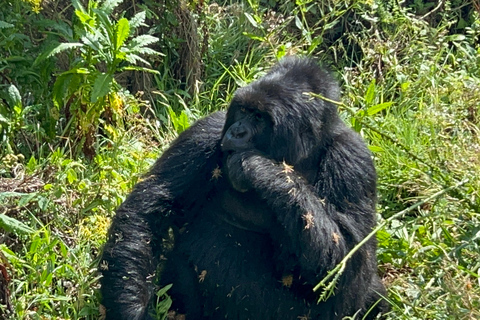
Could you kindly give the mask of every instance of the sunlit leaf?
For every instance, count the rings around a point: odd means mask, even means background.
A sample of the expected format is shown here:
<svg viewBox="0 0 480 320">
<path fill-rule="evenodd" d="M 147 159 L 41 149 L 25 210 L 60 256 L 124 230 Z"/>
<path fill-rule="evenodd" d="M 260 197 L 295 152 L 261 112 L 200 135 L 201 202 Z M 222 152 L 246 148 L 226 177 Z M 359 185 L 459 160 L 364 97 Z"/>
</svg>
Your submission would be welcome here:
<svg viewBox="0 0 480 320">
<path fill-rule="evenodd" d="M 394 102 L 383 102 L 385 103 L 378 104 L 368 108 L 367 111 L 367 115 L 371 116 L 381 111 L 390 107 L 393 103 Z"/>
<path fill-rule="evenodd" d="M 15 234 L 23 234 L 32 233 L 34 230 L 18 220 L 5 215 L 6 214 L 0 214 L 0 228 L 8 232 L 11 232 Z"/>
<path fill-rule="evenodd" d="M 369 85 L 365 94 L 365 101 L 367 105 L 369 105 L 373 102 L 375 95 L 375 79 L 373 79 Z"/>
<path fill-rule="evenodd" d="M 19 91 L 15 85 L 10 85 L 7 90 L 7 94 L 6 98 L 8 99 L 8 104 L 13 108 L 21 108 L 22 106 L 21 96 Z"/>
<path fill-rule="evenodd" d="M 130 28 L 128 20 L 126 18 L 122 18 L 117 22 L 115 35 L 116 37 L 116 46 L 117 50 L 120 48 L 128 37 Z"/>
<path fill-rule="evenodd" d="M 130 29 L 130 33 L 134 33 L 132 32 L 137 28 L 141 26 L 146 26 L 145 22 L 146 16 L 145 10 L 141 12 L 138 12 L 134 17 L 129 20 Z"/>
<path fill-rule="evenodd" d="M 244 14 L 249 22 L 256 28 L 258 28 L 258 24 L 255 20 L 249 13 L 245 12 Z"/>
<path fill-rule="evenodd" d="M 100 8 L 101 9 L 107 14 L 110 14 L 119 4 L 123 2 L 123 0 L 105 0 L 102 4 Z"/>
<path fill-rule="evenodd" d="M 129 43 L 128 47 L 132 50 L 137 50 L 137 47 L 142 47 L 147 46 L 151 44 L 159 41 L 159 38 L 149 35 L 141 35 L 132 39 Z"/>
<path fill-rule="evenodd" d="M 113 79 L 113 75 L 112 74 L 104 73 L 100 73 L 96 78 L 93 87 L 91 97 L 91 102 L 94 103 L 99 99 L 97 98 L 103 97 L 109 93 Z"/>
<path fill-rule="evenodd" d="M 46 59 L 59 53 L 65 51 L 81 47 L 85 44 L 79 43 L 61 43 L 50 49 L 43 52 L 37 58 L 34 63 L 34 65 L 37 65 L 42 62 Z"/>
<path fill-rule="evenodd" d="M 94 25 L 95 20 L 90 15 L 83 11 L 79 10 L 75 10 L 75 13 L 78 18 L 83 25 L 87 25 L 93 27 Z"/>
</svg>

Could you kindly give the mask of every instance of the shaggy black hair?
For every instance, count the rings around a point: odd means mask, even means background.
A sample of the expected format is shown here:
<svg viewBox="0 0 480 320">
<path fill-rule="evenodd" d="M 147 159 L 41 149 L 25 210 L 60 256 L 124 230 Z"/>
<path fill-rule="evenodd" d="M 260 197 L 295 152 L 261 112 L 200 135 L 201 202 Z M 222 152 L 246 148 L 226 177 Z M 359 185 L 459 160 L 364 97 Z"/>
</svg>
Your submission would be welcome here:
<svg viewBox="0 0 480 320">
<path fill-rule="evenodd" d="M 227 113 L 217 112 L 199 121 L 178 137 L 119 208 L 111 226 L 101 262 L 103 303 L 107 311 L 107 319 L 150 319 L 149 308 L 155 288 L 154 281 L 158 269 L 160 285 L 174 284 L 169 293 L 173 299 L 172 312 L 189 320 L 210 319 L 292 320 L 297 319 L 341 319 L 345 316 L 357 314 L 363 315 L 370 309 L 368 319 L 388 310 L 388 304 L 380 298 L 387 293 L 377 274 L 376 239 L 371 239 L 354 255 L 337 284 L 334 296 L 318 304 L 313 288 L 357 244 L 375 227 L 376 175 L 369 150 L 361 138 L 340 120 L 335 105 L 308 93 L 315 93 L 332 100 L 339 100 L 339 88 L 335 81 L 311 59 L 290 57 L 280 62 L 265 76 L 236 92 Z"/>
</svg>

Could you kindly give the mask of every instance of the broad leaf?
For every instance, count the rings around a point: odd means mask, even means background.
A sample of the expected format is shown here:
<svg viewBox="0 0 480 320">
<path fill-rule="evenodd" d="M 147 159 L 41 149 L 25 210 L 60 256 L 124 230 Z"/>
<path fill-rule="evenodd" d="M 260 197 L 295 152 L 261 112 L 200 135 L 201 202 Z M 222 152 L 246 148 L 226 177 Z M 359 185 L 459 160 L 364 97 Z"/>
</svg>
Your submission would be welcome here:
<svg viewBox="0 0 480 320">
<path fill-rule="evenodd" d="M 138 60 L 139 61 L 146 64 L 146 65 L 150 66 L 150 63 L 144 59 L 137 55 L 133 54 L 127 54 L 125 58 L 127 61 L 133 64 L 136 64 Z"/>
<path fill-rule="evenodd" d="M 101 9 L 107 14 L 111 14 L 114 9 L 121 3 L 124 1 L 122 0 L 108 0 L 104 1 L 100 8 Z"/>
<path fill-rule="evenodd" d="M 93 87 L 91 97 L 91 102 L 93 103 L 97 102 L 98 98 L 103 97 L 109 93 L 113 79 L 113 75 L 112 74 L 104 73 L 100 73 L 96 78 Z"/>
<path fill-rule="evenodd" d="M 376 153 L 384 152 L 384 149 L 383 148 L 379 146 L 369 145 L 368 148 L 369 148 L 371 152 Z"/>
<path fill-rule="evenodd" d="M 87 13 L 83 11 L 79 10 L 75 10 L 75 13 L 76 15 L 79 19 L 82 24 L 82 25 L 87 26 L 93 27 L 95 22 L 95 20 Z"/>
<path fill-rule="evenodd" d="M 14 27 L 14 25 L 1 20 L 0 21 L 0 29 L 10 28 Z"/>
<path fill-rule="evenodd" d="M 159 41 L 159 38 L 149 35 L 141 35 L 132 39 L 129 43 L 128 47 L 132 50 L 136 50 L 137 47 L 142 47 L 147 46 L 151 44 Z"/>
<path fill-rule="evenodd" d="M 390 107 L 393 103 L 394 102 L 387 102 L 379 104 L 378 104 L 368 108 L 367 111 L 367 115 L 371 116 L 381 111 Z"/>
<path fill-rule="evenodd" d="M 153 55 L 163 55 L 162 53 L 155 51 L 155 50 L 148 47 L 136 47 L 127 51 L 129 52 L 127 53 L 135 53 Z"/>
<path fill-rule="evenodd" d="M 72 4 L 75 9 L 84 13 L 86 12 L 85 8 L 82 6 L 79 0 L 71 0 Z"/>
<path fill-rule="evenodd" d="M 63 107 L 65 103 L 68 99 L 75 91 L 79 89 L 80 84 L 82 80 L 81 71 L 82 69 L 74 69 L 66 72 L 57 77 L 52 90 L 52 97 L 54 104 L 58 108 Z"/>
<path fill-rule="evenodd" d="M 15 234 L 25 234 L 34 232 L 34 230 L 18 220 L 15 219 L 5 215 L 6 214 L 0 214 L 0 228 L 6 230 L 7 232 L 11 232 Z"/>
<path fill-rule="evenodd" d="M 116 31 L 115 35 L 116 39 L 116 49 L 118 50 L 129 36 L 130 27 L 129 25 L 129 21 L 125 18 L 121 18 L 118 22 L 116 26 Z"/>
<path fill-rule="evenodd" d="M 141 26 L 146 26 L 145 22 L 146 16 L 145 10 L 141 12 L 137 13 L 134 17 L 129 20 L 130 30 L 130 32 L 132 35 L 135 30 L 137 28 Z"/>
<path fill-rule="evenodd" d="M 21 96 L 19 91 L 18 90 L 15 85 L 10 85 L 7 90 L 7 97 L 6 97 L 8 101 L 7 101 L 11 108 L 17 108 L 19 111 L 22 106 Z"/>
<path fill-rule="evenodd" d="M 257 22 L 249 13 L 245 12 L 244 14 L 249 22 L 256 28 L 258 28 L 258 26 L 259 26 Z"/>
<path fill-rule="evenodd" d="M 33 65 L 35 66 L 42 62 L 46 59 L 59 53 L 68 50 L 78 48 L 83 46 L 83 44 L 81 43 L 61 43 L 43 52 L 38 56 Z"/>
<path fill-rule="evenodd" d="M 98 38 L 93 35 L 88 35 L 81 38 L 83 42 L 93 50 L 97 52 L 100 52 L 101 49 L 100 46 L 101 45 Z"/>
<path fill-rule="evenodd" d="M 375 95 L 375 79 L 373 79 L 370 84 L 365 94 L 365 101 L 367 105 L 369 105 L 373 102 Z"/>
</svg>

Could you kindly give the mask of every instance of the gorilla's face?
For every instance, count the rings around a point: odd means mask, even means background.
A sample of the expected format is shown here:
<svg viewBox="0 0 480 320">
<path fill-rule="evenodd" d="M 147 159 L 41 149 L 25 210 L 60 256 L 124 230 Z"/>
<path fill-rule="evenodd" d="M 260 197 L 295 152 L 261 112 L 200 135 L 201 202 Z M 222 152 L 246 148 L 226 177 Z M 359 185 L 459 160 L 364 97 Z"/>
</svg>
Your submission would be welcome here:
<svg viewBox="0 0 480 320">
<path fill-rule="evenodd" d="M 284 161 L 292 165 L 296 165 L 301 161 L 309 157 L 318 142 L 315 131 L 322 125 L 317 121 L 323 110 L 314 109 L 319 105 L 309 106 L 310 97 L 306 94 L 299 96 L 287 96 L 288 89 L 276 83 L 271 84 L 267 78 L 238 90 L 228 110 L 221 143 L 222 151 L 227 154 L 249 150 L 255 150 L 259 151 L 268 157 L 278 162 Z M 299 104 L 303 109 L 299 110 Z"/>
<path fill-rule="evenodd" d="M 223 138 L 221 144 L 222 151 L 228 154 L 234 152 L 255 149 L 268 154 L 272 132 L 272 121 L 269 114 L 261 111 L 253 105 L 242 104 L 240 101 L 234 101 L 230 107 L 227 118 L 227 124 L 225 125 Z"/>
</svg>

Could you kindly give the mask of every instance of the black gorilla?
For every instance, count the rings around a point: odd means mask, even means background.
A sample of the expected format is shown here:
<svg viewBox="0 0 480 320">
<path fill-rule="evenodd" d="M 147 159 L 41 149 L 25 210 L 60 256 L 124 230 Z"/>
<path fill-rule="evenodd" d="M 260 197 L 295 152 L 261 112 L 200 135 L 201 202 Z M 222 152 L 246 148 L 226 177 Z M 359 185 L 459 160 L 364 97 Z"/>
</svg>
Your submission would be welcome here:
<svg viewBox="0 0 480 320">
<path fill-rule="evenodd" d="M 149 319 L 148 308 L 155 289 L 154 280 L 156 273 L 160 272 L 160 285 L 174 283 L 169 293 L 173 300 L 172 310 L 189 320 L 210 319 L 290 320 L 297 319 L 340 319 L 346 315 L 365 314 L 370 308 L 369 319 L 387 310 L 389 306 L 380 298 L 387 293 L 377 274 L 376 242 L 373 238 L 354 255 L 339 281 L 334 296 L 319 304 L 312 289 L 375 225 L 376 175 L 370 153 L 361 138 L 340 120 L 335 105 L 307 93 L 316 93 L 332 100 L 339 100 L 339 89 L 336 83 L 310 59 L 289 57 L 283 60 L 261 79 L 237 91 L 227 112 L 217 112 L 199 121 L 179 136 L 119 208 L 112 224 L 102 258 L 102 296 L 108 319 Z"/>
</svg>

